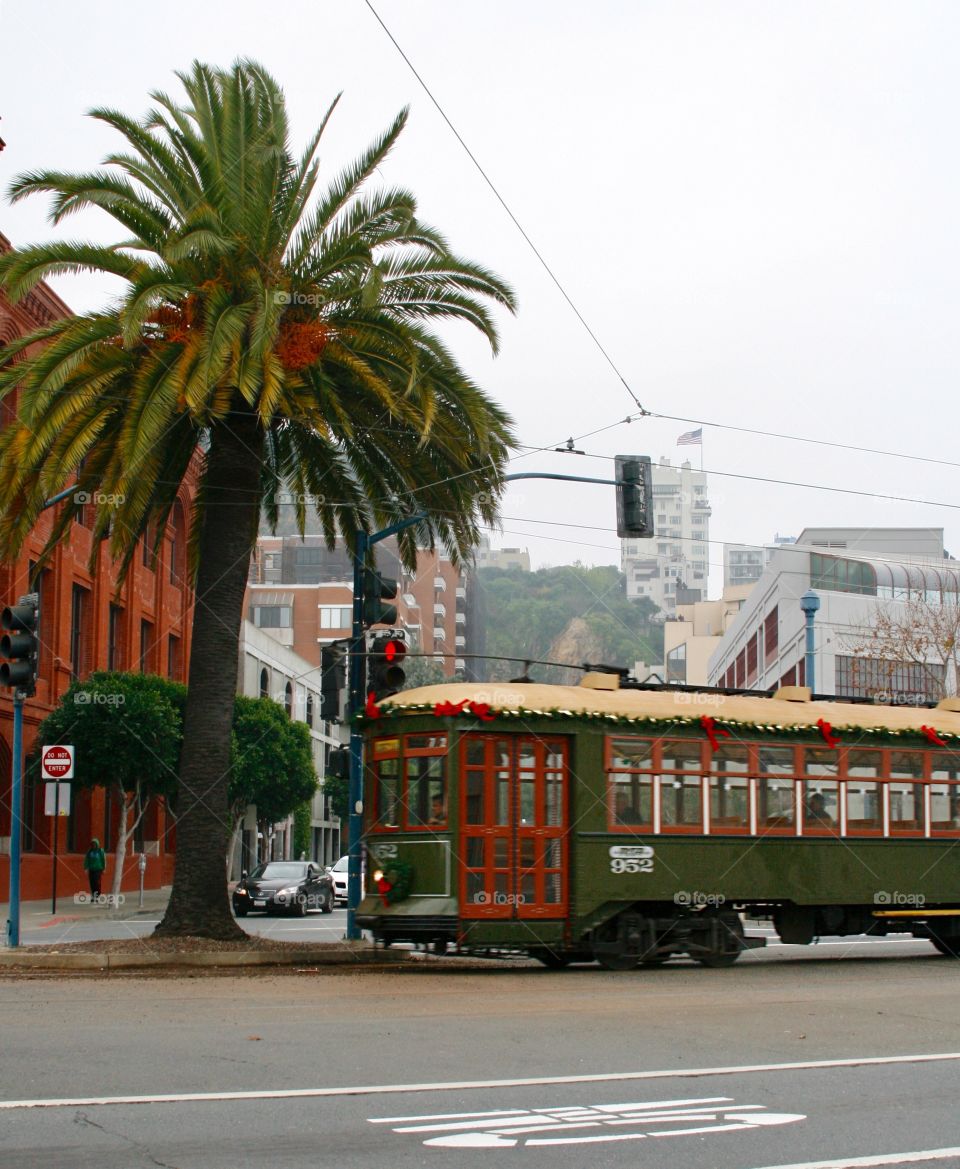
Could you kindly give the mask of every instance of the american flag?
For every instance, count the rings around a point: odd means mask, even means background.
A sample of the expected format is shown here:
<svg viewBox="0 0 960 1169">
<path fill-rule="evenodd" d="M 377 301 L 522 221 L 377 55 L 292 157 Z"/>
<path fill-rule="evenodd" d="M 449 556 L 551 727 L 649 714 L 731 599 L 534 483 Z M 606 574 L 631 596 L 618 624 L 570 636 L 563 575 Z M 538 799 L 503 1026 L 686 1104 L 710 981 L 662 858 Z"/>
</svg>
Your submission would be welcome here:
<svg viewBox="0 0 960 1169">
<path fill-rule="evenodd" d="M 677 440 L 677 446 L 686 445 L 702 445 L 702 428 L 697 429 L 683 434 Z"/>
</svg>

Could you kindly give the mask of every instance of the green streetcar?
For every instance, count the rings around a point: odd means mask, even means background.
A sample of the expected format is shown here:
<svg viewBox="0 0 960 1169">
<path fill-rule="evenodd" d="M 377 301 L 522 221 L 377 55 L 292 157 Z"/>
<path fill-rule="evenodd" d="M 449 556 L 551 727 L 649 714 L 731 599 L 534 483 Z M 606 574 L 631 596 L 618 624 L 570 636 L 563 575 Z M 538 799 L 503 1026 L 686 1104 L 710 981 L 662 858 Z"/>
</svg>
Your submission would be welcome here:
<svg viewBox="0 0 960 1169">
<path fill-rule="evenodd" d="M 960 957 L 960 699 L 945 699 L 936 709 L 813 700 L 803 687 L 784 688 L 771 697 L 666 688 L 620 688 L 616 675 L 587 674 L 580 686 L 454 683 L 402 692 L 365 714 L 365 842 L 370 879 L 357 921 L 381 943 L 412 942 L 443 952 L 501 955 L 526 953 L 553 967 L 589 960 L 620 971 L 685 954 L 707 966 L 727 966 L 764 939 L 744 937 L 741 914 L 770 919 L 784 943 L 809 944 L 820 936 L 906 932 L 929 940 L 944 955 Z"/>
</svg>

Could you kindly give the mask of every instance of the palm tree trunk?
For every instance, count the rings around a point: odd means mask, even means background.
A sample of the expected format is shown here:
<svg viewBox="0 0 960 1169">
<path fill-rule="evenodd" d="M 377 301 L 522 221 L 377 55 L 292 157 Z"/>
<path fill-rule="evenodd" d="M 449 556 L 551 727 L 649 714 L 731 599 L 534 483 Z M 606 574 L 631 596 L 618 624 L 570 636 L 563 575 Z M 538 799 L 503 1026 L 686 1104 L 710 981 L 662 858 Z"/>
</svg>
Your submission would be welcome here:
<svg viewBox="0 0 960 1169">
<path fill-rule="evenodd" d="M 213 426 L 202 487 L 204 507 L 198 552 L 199 560 L 179 784 L 175 871 L 171 897 L 166 914 L 155 932 L 159 935 L 238 939 L 246 937 L 233 918 L 229 903 L 224 858 L 232 824 L 228 793 L 230 775 L 231 733 L 238 672 L 238 652 L 244 595 L 260 511 L 260 480 L 263 438 L 255 416 L 244 406 L 235 404 L 228 422 Z"/>
</svg>

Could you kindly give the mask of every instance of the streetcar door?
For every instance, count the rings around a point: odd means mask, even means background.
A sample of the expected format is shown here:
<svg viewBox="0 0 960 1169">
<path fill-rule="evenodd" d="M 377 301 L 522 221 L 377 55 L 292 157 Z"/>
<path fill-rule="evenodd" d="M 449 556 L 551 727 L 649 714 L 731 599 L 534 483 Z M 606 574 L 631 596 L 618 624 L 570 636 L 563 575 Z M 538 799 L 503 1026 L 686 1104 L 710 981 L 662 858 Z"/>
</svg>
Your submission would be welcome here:
<svg viewBox="0 0 960 1169">
<path fill-rule="evenodd" d="M 477 733 L 464 736 L 461 746 L 461 916 L 473 918 L 560 918 L 567 912 L 568 738 Z"/>
</svg>

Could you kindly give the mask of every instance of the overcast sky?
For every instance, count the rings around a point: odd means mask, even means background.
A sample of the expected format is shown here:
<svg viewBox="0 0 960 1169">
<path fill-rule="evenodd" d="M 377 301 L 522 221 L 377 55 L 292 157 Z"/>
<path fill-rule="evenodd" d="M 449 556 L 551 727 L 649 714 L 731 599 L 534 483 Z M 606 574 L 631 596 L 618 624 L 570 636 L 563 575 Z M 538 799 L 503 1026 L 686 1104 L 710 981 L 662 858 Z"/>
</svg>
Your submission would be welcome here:
<svg viewBox="0 0 960 1169">
<path fill-rule="evenodd" d="M 948 465 L 864 455 L 704 426 L 703 459 L 711 478 L 712 591 L 720 589 L 721 542 L 763 543 L 811 524 L 943 526 L 948 549 L 960 556 L 957 432 L 960 170 L 956 124 L 960 101 L 960 4 L 909 0 L 570 2 L 563 0 L 372 0 L 373 5 L 584 317 L 639 402 L 651 412 L 954 461 Z M 1 182 L 32 168 L 87 169 L 118 144 L 113 133 L 83 115 L 94 104 L 143 113 L 150 89 L 178 90 L 173 72 L 195 58 L 226 65 L 238 56 L 257 57 L 286 88 L 297 144 L 304 141 L 338 91 L 344 92 L 320 156 L 331 173 L 361 150 L 404 104 L 413 108 L 409 128 L 381 170 L 384 183 L 404 183 L 417 193 L 421 217 L 443 230 L 457 250 L 498 270 L 519 293 L 520 314 L 502 320 L 502 352 L 495 360 L 464 327 L 446 334 L 472 373 L 513 415 L 522 444 L 551 448 L 571 436 L 588 457 L 522 451 L 513 468 L 612 478 L 615 453 L 700 459 L 697 447 L 676 448 L 676 437 L 698 424 L 651 418 L 622 424 L 637 405 L 540 264 L 363 0 L 261 3 L 167 0 L 161 5 L 92 0 L 86 4 L 1 0 Z M 520 482 L 507 496 L 496 545 L 529 547 L 534 565 L 619 562 L 611 487 Z M 43 198 L 0 208 L 0 230 L 18 244 L 49 237 Z M 743 474 L 937 501 L 938 506 L 899 503 L 731 478 Z M 109 290 L 91 281 L 60 281 L 55 287 L 77 311 L 96 306 Z M 92 213 L 58 230 L 66 236 L 117 238 L 111 222 Z"/>
</svg>

